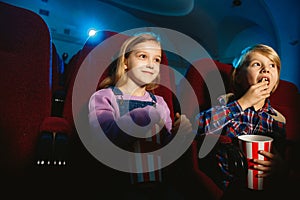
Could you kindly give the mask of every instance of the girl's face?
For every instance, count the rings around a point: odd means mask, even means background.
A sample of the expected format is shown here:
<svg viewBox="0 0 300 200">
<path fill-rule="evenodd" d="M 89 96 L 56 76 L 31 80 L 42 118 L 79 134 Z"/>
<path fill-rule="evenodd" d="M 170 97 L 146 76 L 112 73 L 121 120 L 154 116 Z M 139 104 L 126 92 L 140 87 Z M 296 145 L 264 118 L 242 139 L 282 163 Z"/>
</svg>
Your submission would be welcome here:
<svg viewBox="0 0 300 200">
<path fill-rule="evenodd" d="M 145 41 L 147 42 L 140 43 L 135 46 L 133 50 L 125 61 L 125 69 L 128 69 L 128 75 L 129 79 L 130 79 L 140 86 L 153 82 L 158 75 L 160 70 L 161 54 L 161 48 L 160 44 L 154 41 Z"/>
<path fill-rule="evenodd" d="M 248 66 L 241 71 L 241 73 L 245 73 L 240 77 L 246 77 L 241 79 L 241 83 L 245 89 L 247 89 L 252 85 L 254 85 L 264 80 L 268 82 L 268 91 L 271 93 L 279 78 L 278 71 L 276 64 L 270 60 L 270 59 L 263 55 L 257 52 L 254 52 L 249 55 L 250 57 L 250 61 Z"/>
</svg>

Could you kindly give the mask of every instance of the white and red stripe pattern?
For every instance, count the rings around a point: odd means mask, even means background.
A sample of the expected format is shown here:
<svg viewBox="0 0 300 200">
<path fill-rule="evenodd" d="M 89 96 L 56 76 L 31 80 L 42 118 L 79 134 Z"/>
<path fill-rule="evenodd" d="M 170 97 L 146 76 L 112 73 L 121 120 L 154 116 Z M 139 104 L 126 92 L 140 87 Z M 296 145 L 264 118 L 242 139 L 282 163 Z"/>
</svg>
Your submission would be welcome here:
<svg viewBox="0 0 300 200">
<path fill-rule="evenodd" d="M 134 184 L 138 183 L 157 182 L 161 182 L 162 180 L 161 161 L 161 156 L 157 155 L 151 154 L 151 152 L 161 147 L 160 140 L 160 134 L 156 132 L 158 132 L 160 127 L 154 126 L 151 131 L 153 136 L 148 138 L 142 139 L 137 141 L 134 146 L 134 152 L 137 153 L 133 161 L 131 161 L 131 166 L 133 169 L 133 171 L 142 172 L 144 173 L 131 173 L 131 183 Z"/>
<path fill-rule="evenodd" d="M 258 152 L 261 150 L 267 151 L 271 152 L 272 143 L 273 139 L 270 137 L 258 135 L 243 135 L 238 137 L 240 142 L 240 146 L 246 157 L 248 161 L 248 167 L 247 184 L 248 188 L 255 190 L 263 190 L 264 188 L 264 179 L 262 178 L 258 178 L 257 175 L 263 172 L 255 170 L 254 171 L 253 166 L 254 165 L 251 161 L 251 160 L 256 159 L 263 160 L 267 160 L 267 158 L 262 155 L 261 156 Z"/>
</svg>

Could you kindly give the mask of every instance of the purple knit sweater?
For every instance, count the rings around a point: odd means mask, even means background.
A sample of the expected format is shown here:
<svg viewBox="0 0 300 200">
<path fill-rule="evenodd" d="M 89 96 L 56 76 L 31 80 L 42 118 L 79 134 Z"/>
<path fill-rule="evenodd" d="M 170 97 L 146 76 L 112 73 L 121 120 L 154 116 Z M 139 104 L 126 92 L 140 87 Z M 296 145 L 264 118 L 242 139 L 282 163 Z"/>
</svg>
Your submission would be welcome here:
<svg viewBox="0 0 300 200">
<path fill-rule="evenodd" d="M 147 106 L 143 108 L 137 108 L 129 112 L 122 116 L 120 116 L 119 107 L 117 103 L 117 99 L 131 100 L 146 101 L 153 101 L 150 95 L 147 91 L 144 96 L 131 96 L 127 94 L 119 95 L 114 94 L 111 88 L 97 90 L 91 97 L 89 103 L 89 121 L 91 126 L 96 126 L 100 125 L 102 129 L 107 136 L 111 140 L 116 144 L 122 147 L 132 144 L 137 139 L 126 134 L 137 130 L 133 129 L 137 126 L 147 126 L 152 127 L 162 119 L 169 134 L 172 127 L 172 121 L 170 117 L 170 111 L 166 103 L 162 97 L 155 95 L 157 102 L 155 107 L 151 106 Z"/>
</svg>

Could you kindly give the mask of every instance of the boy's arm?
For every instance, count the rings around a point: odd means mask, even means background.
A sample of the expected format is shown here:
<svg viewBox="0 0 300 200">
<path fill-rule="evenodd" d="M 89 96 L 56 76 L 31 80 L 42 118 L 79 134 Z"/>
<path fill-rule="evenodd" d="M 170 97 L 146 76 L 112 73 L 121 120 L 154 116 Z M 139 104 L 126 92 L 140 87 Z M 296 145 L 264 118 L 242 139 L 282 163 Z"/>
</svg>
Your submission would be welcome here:
<svg viewBox="0 0 300 200">
<path fill-rule="evenodd" d="M 220 130 L 225 126 L 234 118 L 242 114 L 242 109 L 236 100 L 226 105 L 215 106 L 205 111 L 199 113 L 196 117 L 196 124 L 198 125 L 200 133 L 219 133 Z"/>
</svg>

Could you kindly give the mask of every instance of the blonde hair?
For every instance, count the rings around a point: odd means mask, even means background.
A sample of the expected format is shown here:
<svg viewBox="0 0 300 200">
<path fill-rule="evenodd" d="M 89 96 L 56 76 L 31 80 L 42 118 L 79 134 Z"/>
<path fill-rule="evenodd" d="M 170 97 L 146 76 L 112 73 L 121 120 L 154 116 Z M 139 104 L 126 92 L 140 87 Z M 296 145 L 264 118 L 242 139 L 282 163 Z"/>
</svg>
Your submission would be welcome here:
<svg viewBox="0 0 300 200">
<path fill-rule="evenodd" d="M 117 82 L 120 86 L 124 84 L 128 78 L 124 67 L 126 59 L 127 59 L 134 49 L 134 47 L 138 44 L 148 41 L 154 41 L 161 45 L 160 42 L 159 37 L 152 33 L 141 33 L 127 39 L 122 45 L 119 52 L 117 60 L 111 63 L 110 70 L 111 72 L 108 77 L 107 77 L 98 85 L 98 89 L 106 88 L 110 86 L 114 86 Z M 160 80 L 160 76 L 158 75 L 154 81 L 153 79 L 153 82 L 146 85 L 146 90 L 152 90 L 159 86 L 158 85 L 158 84 Z"/>
<path fill-rule="evenodd" d="M 245 92 L 238 80 L 238 76 L 239 76 L 242 69 L 247 68 L 251 61 L 251 54 L 255 52 L 259 53 L 268 58 L 273 62 L 274 62 L 277 67 L 278 73 L 278 79 L 273 89 L 272 88 L 272 93 L 275 91 L 279 83 L 280 78 L 281 63 L 280 58 L 277 53 L 272 47 L 262 44 L 258 44 L 251 46 L 244 49 L 238 57 L 234 59 L 233 64 L 234 70 L 231 77 L 231 87 L 232 91 L 236 94 L 240 94 Z"/>
</svg>

